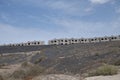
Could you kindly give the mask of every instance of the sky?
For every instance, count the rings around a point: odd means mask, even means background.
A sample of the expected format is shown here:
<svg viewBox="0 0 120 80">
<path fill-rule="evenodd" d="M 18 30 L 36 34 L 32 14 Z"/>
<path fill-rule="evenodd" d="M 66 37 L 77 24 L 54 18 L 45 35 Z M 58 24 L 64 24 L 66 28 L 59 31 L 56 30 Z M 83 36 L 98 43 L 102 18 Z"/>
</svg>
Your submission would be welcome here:
<svg viewBox="0 0 120 80">
<path fill-rule="evenodd" d="M 39 41 L 39 40 L 47 42 L 49 40 L 57 38 L 57 39 L 62 38 L 85 38 L 98 37 L 116 35 L 120 35 L 120 0 L 0 0 L 0 44 L 19 43 L 21 42 L 34 41 L 34 40 Z"/>
</svg>

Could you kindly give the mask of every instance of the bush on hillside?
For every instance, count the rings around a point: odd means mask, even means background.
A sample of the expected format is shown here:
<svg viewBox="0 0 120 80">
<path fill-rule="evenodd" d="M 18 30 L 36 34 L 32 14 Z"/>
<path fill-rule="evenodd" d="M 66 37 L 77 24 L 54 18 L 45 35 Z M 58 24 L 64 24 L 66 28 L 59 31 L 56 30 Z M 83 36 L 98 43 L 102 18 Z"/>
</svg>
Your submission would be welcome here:
<svg viewBox="0 0 120 80">
<path fill-rule="evenodd" d="M 28 75 L 31 76 L 37 76 L 44 72 L 44 68 L 38 65 L 37 65 L 30 67 L 30 68 L 28 72 Z"/>
<path fill-rule="evenodd" d="M 34 64 L 37 64 L 41 62 L 47 58 L 44 56 L 41 57 L 36 60 L 35 60 Z"/>
<path fill-rule="evenodd" d="M 99 56 L 100 54 L 99 53 L 95 53 L 95 56 Z"/>
<path fill-rule="evenodd" d="M 17 79 L 21 79 L 25 78 L 29 76 L 33 76 L 32 77 L 40 75 L 42 72 L 43 74 L 44 69 L 38 65 L 33 65 L 35 66 L 30 66 L 25 68 L 25 66 L 23 69 L 23 67 L 20 69 L 16 71 L 12 74 L 12 77 Z M 25 64 L 26 66 L 26 63 Z"/>
<path fill-rule="evenodd" d="M 113 64 L 117 66 L 119 66 L 120 64 L 120 59 L 118 60 L 116 60 Z"/>
<path fill-rule="evenodd" d="M 26 78 L 24 77 L 28 74 L 23 70 L 16 70 L 18 71 L 14 71 L 14 73 L 12 75 L 13 78 L 17 79 L 21 79 Z"/>
<path fill-rule="evenodd" d="M 0 80 L 4 80 L 2 76 L 0 74 Z"/>
<path fill-rule="evenodd" d="M 34 63 L 35 64 L 37 64 L 41 62 L 42 60 L 42 58 L 37 59 Z"/>
<path fill-rule="evenodd" d="M 108 75 L 112 75 L 117 74 L 118 69 L 116 68 L 118 67 L 111 65 L 106 65 L 108 64 L 104 65 L 89 73 L 89 76 L 94 76 L 105 75 L 103 76 Z"/>
<path fill-rule="evenodd" d="M 22 63 L 21 66 L 22 67 L 24 68 L 32 66 L 29 62 L 26 61 Z"/>
</svg>

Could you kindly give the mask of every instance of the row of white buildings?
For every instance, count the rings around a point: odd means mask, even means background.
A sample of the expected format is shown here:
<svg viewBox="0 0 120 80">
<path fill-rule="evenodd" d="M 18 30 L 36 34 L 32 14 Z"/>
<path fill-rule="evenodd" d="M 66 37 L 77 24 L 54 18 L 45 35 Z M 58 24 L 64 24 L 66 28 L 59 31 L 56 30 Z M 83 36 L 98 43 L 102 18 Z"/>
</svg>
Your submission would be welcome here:
<svg viewBox="0 0 120 80">
<path fill-rule="evenodd" d="M 30 41 L 22 43 L 9 44 L 3 46 L 31 46 L 34 45 L 32 46 L 37 45 L 45 45 L 45 42 L 43 41 Z"/>
<path fill-rule="evenodd" d="M 74 38 L 68 39 L 67 38 L 63 39 L 57 39 L 49 40 L 48 44 L 51 45 L 65 45 L 69 44 L 82 43 L 94 43 L 101 42 L 114 41 L 120 40 L 120 35 L 116 36 L 112 36 L 108 37 L 109 36 L 102 37 L 88 38 L 82 38 L 78 39 Z"/>
<path fill-rule="evenodd" d="M 60 39 L 56 39 L 50 40 L 48 41 L 48 45 L 65 45 L 79 43 L 91 43 L 104 42 L 112 41 L 116 41 L 120 40 L 120 35 L 116 36 L 111 36 L 107 37 L 109 36 L 102 37 L 88 38 L 82 38 L 78 39 L 74 38 L 68 39 L 69 38 Z M 30 41 L 23 43 L 9 44 L 5 45 L 0 45 L 3 46 L 32 46 L 41 45 L 45 45 L 45 42 L 43 41 Z"/>
</svg>

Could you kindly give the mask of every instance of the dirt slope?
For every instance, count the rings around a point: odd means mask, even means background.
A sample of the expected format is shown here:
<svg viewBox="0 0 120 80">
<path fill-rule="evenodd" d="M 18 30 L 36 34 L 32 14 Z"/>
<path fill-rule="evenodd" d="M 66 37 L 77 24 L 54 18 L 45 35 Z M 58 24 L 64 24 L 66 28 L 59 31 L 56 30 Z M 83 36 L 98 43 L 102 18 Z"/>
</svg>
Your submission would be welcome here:
<svg viewBox="0 0 120 80">
<path fill-rule="evenodd" d="M 15 47 L 9 48 L 10 47 L 4 48 L 0 48 L 1 53 L 4 52 L 6 52 L 1 50 L 6 50 L 7 53 L 15 52 L 16 53 L 20 51 L 24 51 L 29 53 L 31 51 L 34 50 L 40 51 L 40 54 L 37 54 L 37 53 L 33 56 L 31 57 L 30 62 L 38 64 L 43 67 L 46 68 L 46 73 L 60 73 L 58 74 L 65 73 L 70 73 L 74 74 L 83 73 L 93 68 L 95 68 L 99 66 L 103 63 L 107 63 L 112 64 L 117 61 L 120 60 L 120 41 L 117 41 L 113 42 L 108 42 L 98 43 L 80 44 L 64 45 L 46 46 L 42 46 L 34 47 L 34 46 L 27 48 L 29 47 L 21 47 L 13 48 Z M 27 55 L 20 54 L 18 55 L 0 56 L 0 64 L 14 64 L 22 62 L 27 60 Z M 29 50 L 30 48 L 30 51 Z"/>
</svg>

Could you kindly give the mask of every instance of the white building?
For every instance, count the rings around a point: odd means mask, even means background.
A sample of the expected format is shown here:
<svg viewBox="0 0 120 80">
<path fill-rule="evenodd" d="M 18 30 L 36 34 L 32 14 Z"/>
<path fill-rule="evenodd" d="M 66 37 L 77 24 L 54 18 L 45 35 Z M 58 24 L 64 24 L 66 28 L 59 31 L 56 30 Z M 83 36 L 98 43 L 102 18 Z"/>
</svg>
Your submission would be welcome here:
<svg viewBox="0 0 120 80">
<path fill-rule="evenodd" d="M 73 38 L 69 39 L 68 38 L 62 39 L 57 39 L 49 40 L 48 43 L 50 45 L 65 45 L 69 44 L 82 43 L 93 43 L 102 42 L 115 41 L 120 40 L 120 35 L 116 36 L 112 36 L 108 37 L 109 36 L 102 37 L 88 38 L 83 38 L 77 39 Z"/>
<path fill-rule="evenodd" d="M 18 43 L 5 45 L 3 46 L 31 46 L 34 45 L 32 46 L 41 45 L 45 45 L 45 42 L 43 41 L 27 41 L 29 42 L 22 43 Z"/>
</svg>

